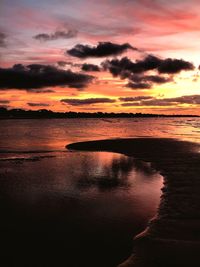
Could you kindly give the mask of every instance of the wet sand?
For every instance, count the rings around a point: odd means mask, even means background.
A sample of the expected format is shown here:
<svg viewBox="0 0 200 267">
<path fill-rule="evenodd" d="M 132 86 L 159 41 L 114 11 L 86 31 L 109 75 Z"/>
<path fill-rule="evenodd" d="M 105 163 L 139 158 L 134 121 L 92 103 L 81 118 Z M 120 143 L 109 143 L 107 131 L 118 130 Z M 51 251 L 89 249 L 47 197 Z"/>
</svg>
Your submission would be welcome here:
<svg viewBox="0 0 200 267">
<path fill-rule="evenodd" d="M 186 266 L 195 267 L 200 266 L 200 176 L 200 146 L 199 144 L 171 139 L 149 138 L 140 138 L 136 139 L 127 139 L 105 140 L 81 142 L 68 145 L 67 148 L 73 150 L 96 151 L 108 151 L 120 153 L 130 156 L 143 161 L 150 162 L 152 167 L 161 173 L 164 178 L 164 184 L 160 203 L 157 214 L 149 223 L 145 231 L 134 237 L 133 244 L 133 253 L 128 260 L 120 265 L 120 267 L 151 267 Z"/>
</svg>

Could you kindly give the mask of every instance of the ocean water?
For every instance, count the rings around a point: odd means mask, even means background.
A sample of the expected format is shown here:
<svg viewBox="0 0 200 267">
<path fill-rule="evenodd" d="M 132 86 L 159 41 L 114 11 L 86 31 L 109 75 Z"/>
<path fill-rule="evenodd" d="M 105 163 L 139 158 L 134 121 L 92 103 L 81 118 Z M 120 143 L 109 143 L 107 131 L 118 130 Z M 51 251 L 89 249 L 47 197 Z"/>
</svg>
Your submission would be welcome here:
<svg viewBox="0 0 200 267">
<path fill-rule="evenodd" d="M 53 151 L 57 150 L 61 151 L 65 150 L 65 146 L 70 143 L 75 142 L 89 140 L 93 140 L 113 138 L 138 137 L 162 137 L 177 138 L 183 140 L 187 140 L 195 142 L 200 142 L 200 118 L 185 117 L 187 118 L 131 118 L 97 119 L 68 119 L 20 120 L 0 120 L 0 152 L 25 151 L 34 151 L 49 150 Z"/>
<path fill-rule="evenodd" d="M 200 142 L 200 118 L 143 118 L 139 119 L 59 119 L 37 120 L 2 120 L 0 126 L 0 206 L 1 216 L 0 229 L 3 248 L 0 266 L 29 266 L 110 267 L 115 266 L 128 257 L 132 250 L 132 238 L 145 228 L 149 220 L 155 215 L 160 199 L 162 183 L 162 176 L 152 168 L 150 162 L 143 162 L 120 154 L 108 152 L 89 152 L 69 151 L 64 147 L 71 142 L 112 138 L 135 137 L 167 137 L 196 142 Z"/>
</svg>

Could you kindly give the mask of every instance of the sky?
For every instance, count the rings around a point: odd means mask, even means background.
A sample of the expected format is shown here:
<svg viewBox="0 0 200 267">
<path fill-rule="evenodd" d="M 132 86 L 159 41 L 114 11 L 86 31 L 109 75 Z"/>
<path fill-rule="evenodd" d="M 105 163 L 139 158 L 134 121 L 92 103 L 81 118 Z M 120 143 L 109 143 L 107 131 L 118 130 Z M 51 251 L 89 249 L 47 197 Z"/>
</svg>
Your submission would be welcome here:
<svg viewBox="0 0 200 267">
<path fill-rule="evenodd" d="M 172 114 L 193 114 L 200 115 L 200 66 L 200 0 L 105 0 L 100 1 L 94 0 L 1 0 L 0 5 L 0 107 L 29 109 L 33 110 L 44 109 L 63 112 L 69 111 L 86 112 L 132 112 Z"/>
</svg>

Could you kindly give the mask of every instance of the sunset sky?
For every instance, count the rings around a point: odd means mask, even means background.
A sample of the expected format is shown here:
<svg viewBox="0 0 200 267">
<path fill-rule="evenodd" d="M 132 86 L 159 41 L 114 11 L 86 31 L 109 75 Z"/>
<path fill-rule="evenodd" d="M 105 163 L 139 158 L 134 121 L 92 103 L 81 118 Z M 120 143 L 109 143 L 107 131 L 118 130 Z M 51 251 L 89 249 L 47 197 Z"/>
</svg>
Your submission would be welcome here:
<svg viewBox="0 0 200 267">
<path fill-rule="evenodd" d="M 199 69 L 200 61 L 200 0 L 104 0 L 100 1 L 90 0 L 1 0 L 0 7 L 0 107 L 19 108 L 36 110 L 46 108 L 54 111 L 117 112 L 130 112 L 180 114 L 200 114 L 200 73 Z"/>
</svg>

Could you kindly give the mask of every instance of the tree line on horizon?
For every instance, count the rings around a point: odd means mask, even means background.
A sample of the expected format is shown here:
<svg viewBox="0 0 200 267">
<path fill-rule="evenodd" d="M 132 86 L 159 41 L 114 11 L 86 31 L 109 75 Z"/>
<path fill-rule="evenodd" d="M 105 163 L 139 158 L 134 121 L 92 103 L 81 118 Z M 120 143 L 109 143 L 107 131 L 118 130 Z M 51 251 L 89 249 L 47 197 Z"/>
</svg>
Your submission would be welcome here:
<svg viewBox="0 0 200 267">
<path fill-rule="evenodd" d="M 194 117 L 200 117 L 197 115 L 181 115 L 172 114 L 170 115 L 166 114 L 162 114 L 140 113 L 124 113 L 126 112 L 119 113 L 109 112 L 111 113 L 105 112 L 92 112 L 94 113 L 86 112 L 75 112 L 71 111 L 67 112 L 55 112 L 50 110 L 44 109 L 35 110 L 13 109 L 9 109 L 2 107 L 0 109 L 0 119 L 32 119 L 53 118 L 125 118 L 146 117 L 189 117 L 187 116 Z"/>
</svg>

